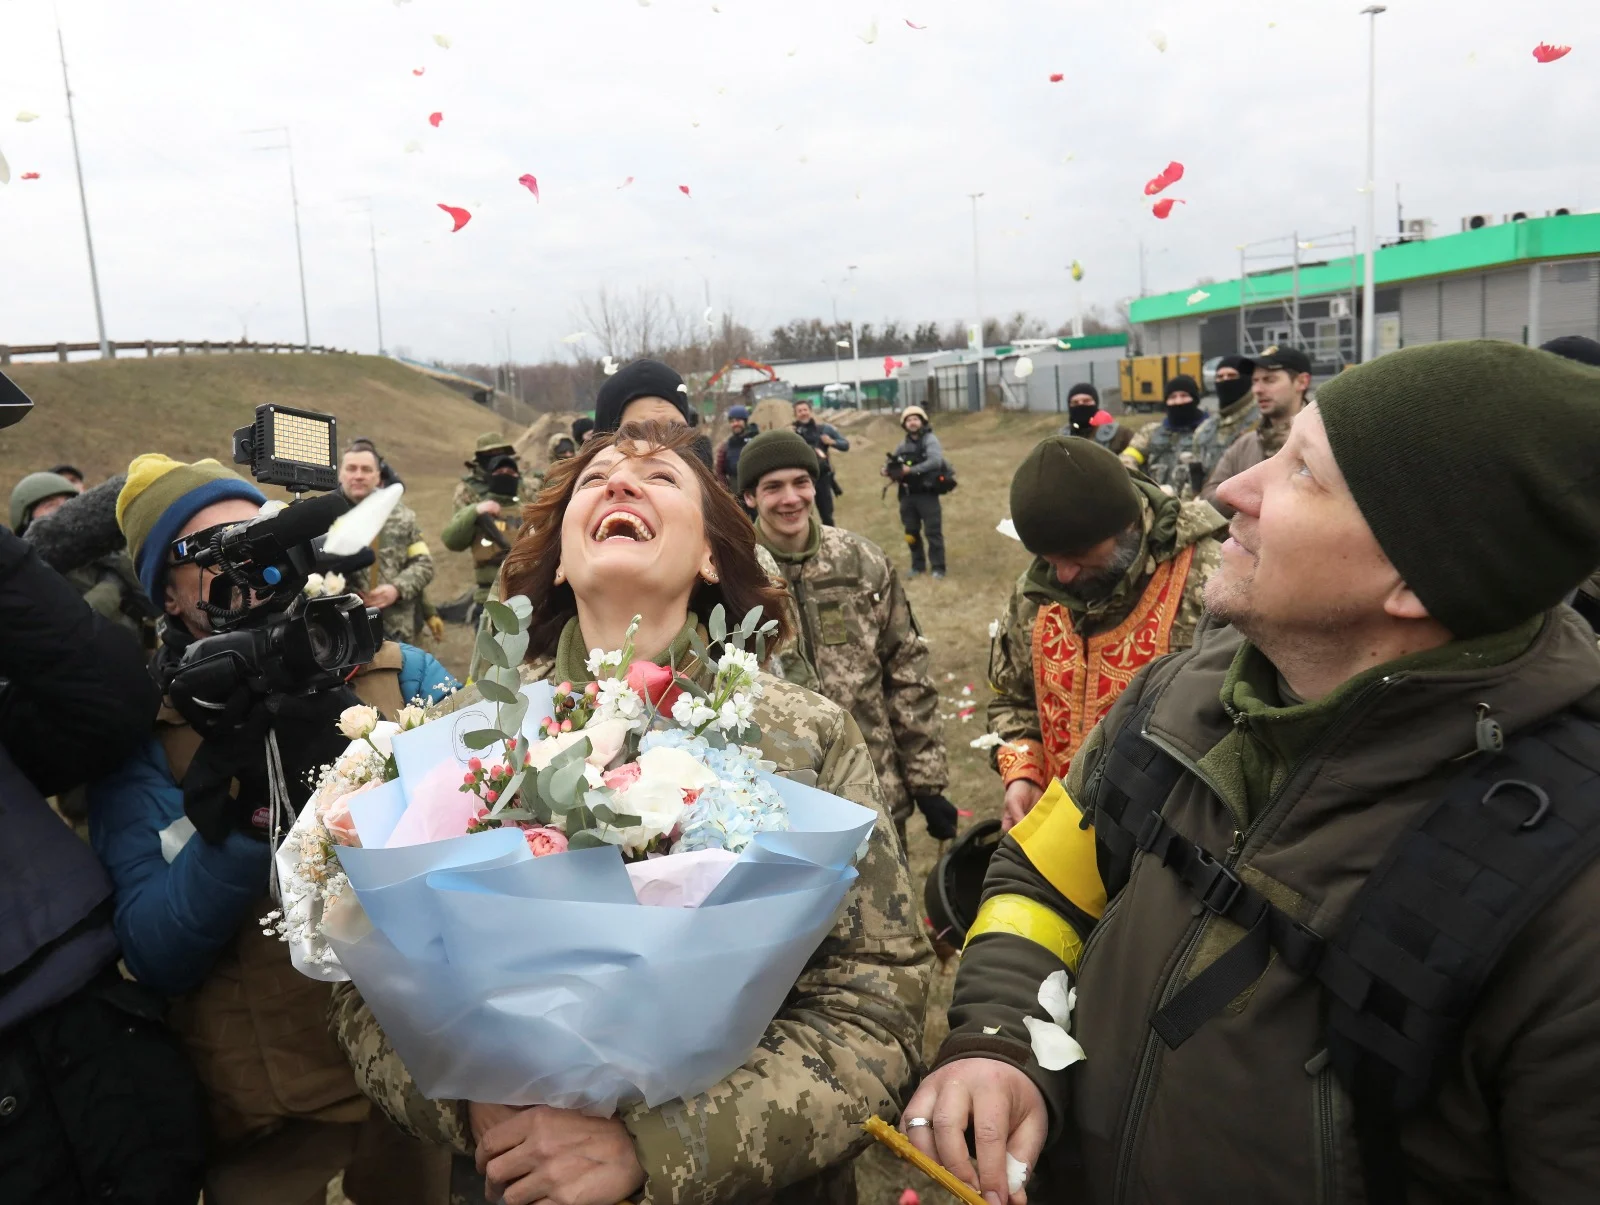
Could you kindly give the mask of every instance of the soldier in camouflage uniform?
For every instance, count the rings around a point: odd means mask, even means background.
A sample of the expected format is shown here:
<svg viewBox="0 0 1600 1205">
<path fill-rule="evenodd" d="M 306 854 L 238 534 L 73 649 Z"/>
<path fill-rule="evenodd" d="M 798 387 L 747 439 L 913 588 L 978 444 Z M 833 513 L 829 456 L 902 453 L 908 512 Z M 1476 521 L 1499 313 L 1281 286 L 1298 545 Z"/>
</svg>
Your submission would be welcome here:
<svg viewBox="0 0 1600 1205">
<path fill-rule="evenodd" d="M 957 810 L 944 796 L 948 774 L 936 689 L 929 675 L 928 650 L 896 572 L 883 550 L 861 535 L 820 524 L 813 511 L 818 463 L 810 447 L 794 432 L 776 431 L 760 435 L 742 450 L 737 485 L 747 508 L 757 511 L 756 537 L 778 562 L 798 607 L 800 648 L 816 668 L 822 694 L 849 710 L 866 738 L 902 847 L 914 799 L 936 841 L 956 836 Z"/>
<path fill-rule="evenodd" d="M 1129 475 L 1110 453 L 1091 441 L 1054 436 L 1037 446 L 1018 470 L 1011 487 L 1012 518 L 1023 543 L 1037 558 L 1016 584 L 1004 617 L 991 626 L 989 731 L 1003 740 L 991 756 L 1007 790 L 1004 823 L 1008 829 L 1027 813 L 1053 779 L 1064 777 L 1079 746 L 1140 668 L 1165 654 L 1190 647 L 1203 609 L 1203 588 L 1219 565 L 1224 520 L 1207 502 L 1179 502 L 1141 477 Z"/>
<path fill-rule="evenodd" d="M 373 544 L 375 561 L 352 585 L 368 605 L 381 609 L 385 639 L 414 645 L 422 617 L 424 593 L 436 570 L 415 513 L 402 502 L 396 505 Z M 341 489 L 354 504 L 362 501 L 378 488 L 381 475 L 381 460 L 370 444 L 348 448 L 341 458 L 339 476 Z"/>
<path fill-rule="evenodd" d="M 916 1078 L 931 954 L 866 743 L 848 711 L 814 693 L 762 673 L 754 712 L 763 754 L 785 772 L 815 777 L 817 787 L 855 801 L 878 814 L 844 910 L 800 974 L 787 1000 L 744 1065 L 701 1094 L 650 1108 L 636 1101 L 605 1120 L 556 1109 L 521 1110 L 423 1098 L 357 990 L 348 983 L 337 988 L 330 1023 L 367 1095 L 406 1132 L 478 1157 L 479 1168 L 492 1165 L 527 1196 L 610 1204 L 625 1196 L 652 1205 L 785 1202 L 847 1203 L 855 1200 L 851 1160 L 868 1142 L 860 1126 L 873 1113 L 894 1117 Z M 544 634 L 523 665 L 522 677 L 586 683 L 588 645 L 610 642 L 581 628 L 575 612 L 580 590 L 591 615 L 616 611 L 614 594 L 650 613 L 656 630 L 669 630 L 675 617 L 664 613 L 673 598 L 684 626 L 653 658 L 698 681 L 710 678 L 689 647 L 702 622 L 686 608 L 687 588 L 701 571 L 705 553 L 693 542 L 714 525 L 720 540 L 756 540 L 711 471 L 693 468 L 693 482 L 667 485 L 637 470 L 604 439 L 582 464 L 606 474 L 603 484 L 566 498 L 544 531 L 525 531 L 522 541 L 545 541 L 518 558 L 517 592 L 536 588 L 535 565 L 550 566 L 549 541 L 556 532 L 559 561 L 571 571 L 572 594 L 542 592 L 529 628 Z M 643 572 L 629 550 L 559 538 L 567 505 L 586 508 L 580 527 L 585 533 L 621 504 L 647 521 L 663 549 Z M 753 573 L 714 553 L 708 582 L 730 589 L 730 575 Z M 687 432 L 672 432 L 676 447 L 655 454 L 675 457 L 680 471 L 694 460 Z M 557 1170 L 584 1165 L 582 1176 L 551 1183 Z M 553 620 L 568 614 L 557 638 L 549 635 Z M 695 500 L 707 510 L 692 516 L 684 508 Z"/>
<path fill-rule="evenodd" d="M 1164 417 L 1161 422 L 1149 424 L 1139 429 L 1121 454 L 1124 463 L 1141 471 L 1165 491 L 1184 501 L 1197 496 L 1223 451 L 1218 440 L 1218 418 L 1205 415 L 1200 403 L 1200 388 L 1188 374 L 1180 374 L 1167 381 Z"/>
<path fill-rule="evenodd" d="M 509 442 L 492 432 L 478 438 L 477 463 L 456 489 L 457 510 L 440 535 L 447 550 L 472 553 L 475 567 L 474 605 L 481 607 L 494 590 L 501 565 L 517 537 L 522 521 L 521 472 Z"/>
<path fill-rule="evenodd" d="M 457 511 L 487 497 L 490 492 L 489 464 L 495 459 L 501 457 L 514 457 L 515 450 L 511 440 L 497 432 L 486 432 L 476 439 L 474 459 L 463 463 L 468 470 L 458 483 L 452 496 L 452 504 Z"/>
<path fill-rule="evenodd" d="M 1224 451 L 1244 433 L 1255 429 L 1260 421 L 1260 410 L 1252 393 L 1253 362 L 1237 354 L 1221 357 L 1215 372 L 1215 391 L 1218 406 L 1215 442 Z"/>
</svg>

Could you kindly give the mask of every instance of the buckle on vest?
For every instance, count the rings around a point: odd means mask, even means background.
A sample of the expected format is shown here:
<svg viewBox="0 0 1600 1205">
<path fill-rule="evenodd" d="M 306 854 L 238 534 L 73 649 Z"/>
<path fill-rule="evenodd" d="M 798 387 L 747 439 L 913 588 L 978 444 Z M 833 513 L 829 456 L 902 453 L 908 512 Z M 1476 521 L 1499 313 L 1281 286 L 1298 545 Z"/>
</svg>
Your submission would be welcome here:
<svg viewBox="0 0 1600 1205">
<path fill-rule="evenodd" d="M 1203 848 L 1195 846 L 1196 881 L 1192 885 L 1193 892 L 1203 907 L 1219 916 L 1226 916 L 1237 902 L 1245 885 L 1232 870 L 1216 860 Z M 1210 877 L 1202 882 L 1200 878 L 1202 874 Z"/>
<path fill-rule="evenodd" d="M 1538 827 L 1544 820 L 1551 806 L 1550 798 L 1543 788 L 1536 784 L 1525 780 L 1507 779 L 1495 782 L 1482 797 L 1481 804 L 1488 805 L 1502 790 L 1519 789 L 1526 792 L 1532 796 L 1536 806 L 1531 815 L 1517 826 L 1524 831 Z"/>
</svg>

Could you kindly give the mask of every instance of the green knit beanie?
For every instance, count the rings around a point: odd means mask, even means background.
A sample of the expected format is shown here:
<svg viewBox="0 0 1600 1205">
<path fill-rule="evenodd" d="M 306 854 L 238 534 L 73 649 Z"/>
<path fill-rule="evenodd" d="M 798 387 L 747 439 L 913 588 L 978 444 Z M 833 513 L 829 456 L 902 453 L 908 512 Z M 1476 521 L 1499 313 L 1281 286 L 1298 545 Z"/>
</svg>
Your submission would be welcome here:
<svg viewBox="0 0 1600 1205">
<path fill-rule="evenodd" d="M 819 463 L 815 453 L 802 437 L 792 430 L 777 430 L 760 434 L 745 446 L 738 460 L 737 487 L 740 494 L 754 490 L 761 477 L 769 472 L 781 469 L 803 469 L 815 479 L 819 473 Z"/>
<path fill-rule="evenodd" d="M 1432 344 L 1401 350 L 1340 374 L 1318 390 L 1317 404 L 1335 460 L 1380 547 L 1433 616 L 1459 639 L 1505 631 L 1555 605 L 1600 565 L 1600 369 L 1517 344 L 1490 339 Z"/>
<path fill-rule="evenodd" d="M 1141 518 L 1139 495 L 1126 467 L 1117 456 L 1094 441 L 1057 435 L 1044 439 L 1028 454 L 1015 473 L 1010 488 L 1011 518 L 1023 545 L 1035 555 L 1079 554 L 1128 529 Z"/>
</svg>

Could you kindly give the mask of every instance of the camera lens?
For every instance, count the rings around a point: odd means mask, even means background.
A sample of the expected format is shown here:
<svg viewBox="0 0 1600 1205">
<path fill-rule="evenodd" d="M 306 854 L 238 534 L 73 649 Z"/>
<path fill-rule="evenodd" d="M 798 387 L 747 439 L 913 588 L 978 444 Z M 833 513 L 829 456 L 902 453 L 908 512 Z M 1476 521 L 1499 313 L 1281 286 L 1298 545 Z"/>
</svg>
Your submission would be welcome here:
<svg viewBox="0 0 1600 1205">
<path fill-rule="evenodd" d="M 307 636 L 312 657 L 319 666 L 325 668 L 339 668 L 347 662 L 349 650 L 349 636 L 342 623 L 336 626 L 327 623 L 320 618 L 308 624 Z"/>
</svg>

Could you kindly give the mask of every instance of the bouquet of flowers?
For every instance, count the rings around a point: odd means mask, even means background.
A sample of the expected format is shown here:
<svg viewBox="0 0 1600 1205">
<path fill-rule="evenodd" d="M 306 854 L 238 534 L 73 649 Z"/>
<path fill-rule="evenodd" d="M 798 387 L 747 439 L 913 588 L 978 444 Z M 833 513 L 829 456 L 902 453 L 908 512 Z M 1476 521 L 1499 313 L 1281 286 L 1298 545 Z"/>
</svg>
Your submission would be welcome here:
<svg viewBox="0 0 1600 1205">
<path fill-rule="evenodd" d="M 744 1061 L 838 914 L 876 817 L 872 811 L 780 775 L 755 746 L 754 709 L 762 688 L 756 674 L 772 625 L 761 626 L 759 609 L 730 630 L 719 607 L 707 624 L 717 657 L 696 637 L 690 655 L 709 672 L 691 676 L 633 658 L 631 627 L 622 650 L 590 652 L 591 684 L 522 684 L 517 669 L 526 651 L 527 600 L 488 604 L 490 623 L 476 651 L 491 668 L 478 683 L 483 701 L 428 720 L 412 711 L 385 725 L 369 709 L 351 708 L 339 722 L 353 744 L 324 776 L 276 855 L 284 910 L 265 919 L 290 943 L 295 966 L 314 978 L 353 979 L 425 1095 L 521 1105 L 542 1103 L 608 1114 L 623 1100 L 657 1103 L 701 1091 Z"/>
</svg>

